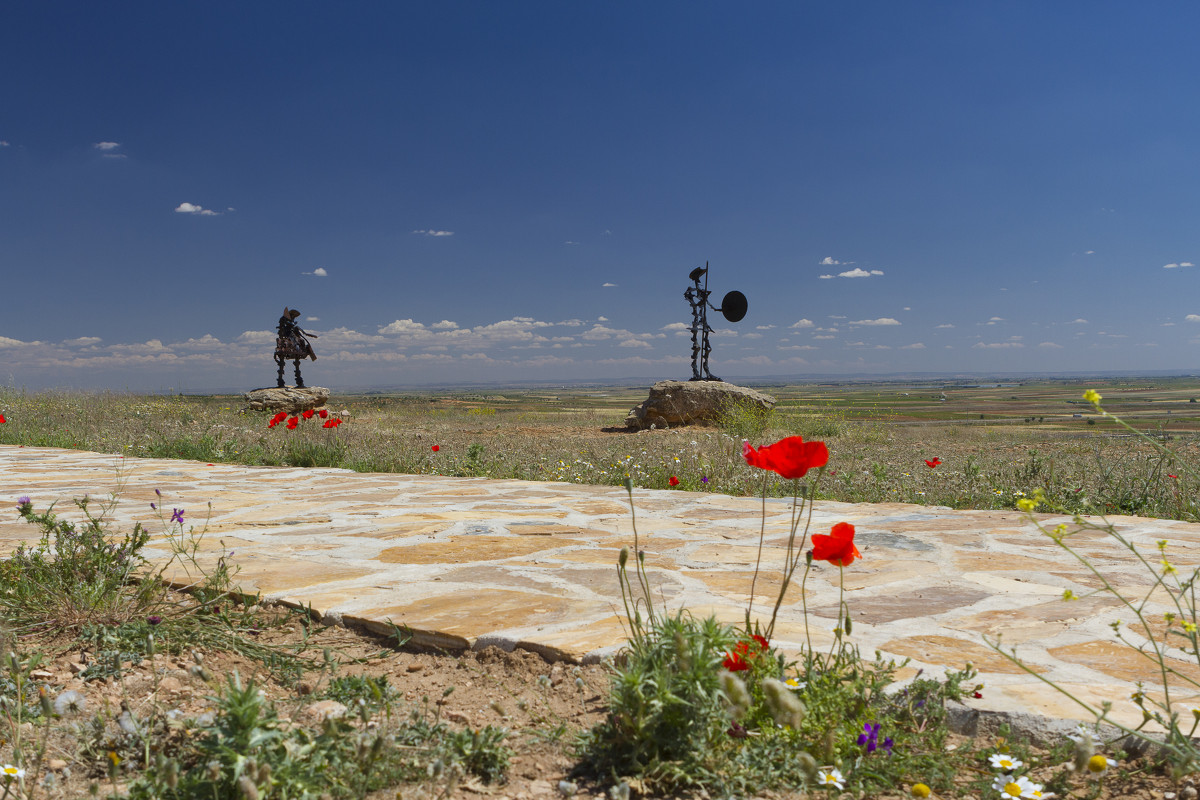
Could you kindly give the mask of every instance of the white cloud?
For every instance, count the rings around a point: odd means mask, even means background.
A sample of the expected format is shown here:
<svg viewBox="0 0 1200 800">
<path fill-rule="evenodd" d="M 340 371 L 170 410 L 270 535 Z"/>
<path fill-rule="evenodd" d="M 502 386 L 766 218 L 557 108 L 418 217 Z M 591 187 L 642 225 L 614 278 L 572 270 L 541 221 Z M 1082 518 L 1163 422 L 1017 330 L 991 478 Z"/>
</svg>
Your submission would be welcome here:
<svg viewBox="0 0 1200 800">
<path fill-rule="evenodd" d="M 453 330 L 458 329 L 459 326 L 455 322 L 445 319 L 430 326 L 430 330 Z"/>
<path fill-rule="evenodd" d="M 32 345 L 38 345 L 42 342 L 35 341 L 31 342 L 27 342 L 2 336 L 0 336 L 0 348 L 18 347 Z"/>
<path fill-rule="evenodd" d="M 1008 341 L 1008 342 L 989 343 L 979 342 L 971 346 L 975 349 L 998 349 L 1021 348 L 1025 345 L 1019 342 Z"/>
<path fill-rule="evenodd" d="M 775 325 L 771 324 L 772 325 L 762 325 L 756 326 L 756 330 L 770 330 L 775 328 Z"/>
<path fill-rule="evenodd" d="M 602 288 L 612 288 L 617 287 L 617 284 L 610 282 L 606 282 L 602 284 Z"/>
<path fill-rule="evenodd" d="M 1195 265 L 1191 262 L 1185 262 L 1174 263 L 1170 263 L 1163 265 L 1163 269 L 1172 269 L 1176 268 L 1191 267 Z"/>
<path fill-rule="evenodd" d="M 110 151 L 119 148 L 121 144 L 114 142 L 104 141 L 102 142 L 94 143 L 93 148 L 103 151 Z"/>
<path fill-rule="evenodd" d="M 843 262 L 827 256 L 819 264 L 828 266 L 833 265 L 841 265 Z"/>
<path fill-rule="evenodd" d="M 383 327 L 379 328 L 378 332 L 381 334 L 397 334 L 409 335 L 425 333 L 427 329 L 425 325 L 410 319 L 398 319 Z"/>
<path fill-rule="evenodd" d="M 793 324 L 788 327 L 794 329 L 810 328 L 814 326 L 814 322 L 806 318 L 804 318 L 799 320 Z"/>
<path fill-rule="evenodd" d="M 1077 318 L 1066 324 L 1088 324 L 1088 320 L 1081 318 Z"/>
<path fill-rule="evenodd" d="M 1190 322 L 1200 322 L 1200 315 L 1190 314 L 1185 317 L 1185 321 Z"/>
<path fill-rule="evenodd" d="M 272 331 L 244 331 L 237 339 L 237 341 L 248 344 L 274 344 L 276 337 L 276 333 Z"/>
<path fill-rule="evenodd" d="M 176 213 L 183 213 L 204 216 L 212 216 L 219 215 L 221 212 L 216 212 L 188 202 L 184 202 L 174 209 Z"/>
<path fill-rule="evenodd" d="M 69 346 L 88 346 L 97 344 L 103 340 L 98 337 L 79 337 L 72 339 L 63 341 L 63 344 Z"/>
<path fill-rule="evenodd" d="M 683 335 L 690 332 L 690 326 L 682 322 L 675 322 L 659 328 L 663 331 L 675 333 L 678 335 Z"/>
<path fill-rule="evenodd" d="M 318 321 L 321 319 L 319 317 L 313 316 L 308 316 L 304 318 L 306 322 L 313 322 Z"/>
<path fill-rule="evenodd" d="M 819 278 L 824 280 L 829 279 L 833 279 L 837 276 L 835 276 L 831 274 L 823 274 L 819 276 Z"/>
<path fill-rule="evenodd" d="M 0 147 L 9 147 L 10 145 L 9 141 L 4 140 L 0 140 Z"/>
<path fill-rule="evenodd" d="M 851 325 L 874 326 L 893 326 L 902 324 L 897 319 L 883 317 L 883 318 L 859 320 L 848 323 Z"/>
<path fill-rule="evenodd" d="M 828 335 L 818 334 L 813 336 L 813 340 L 832 340 L 836 338 L 834 335 Z"/>
<path fill-rule="evenodd" d="M 955 327 L 953 324 L 940 324 L 936 326 L 936 329 L 951 329 Z"/>
<path fill-rule="evenodd" d="M 455 235 L 453 231 L 426 229 L 413 230 L 413 233 L 433 237 L 447 237 Z"/>
<path fill-rule="evenodd" d="M 603 316 L 599 316 L 597 319 L 598 322 L 605 322 L 609 321 L 607 317 Z"/>
<path fill-rule="evenodd" d="M 1052 342 L 1046 341 L 1038 344 L 1037 347 L 1041 348 L 1056 349 L 1062 349 L 1062 345 Z"/>
<path fill-rule="evenodd" d="M 314 270 L 310 272 L 302 272 L 303 275 L 312 275 L 320 277 L 326 277 L 328 274 L 324 268 L 319 267 Z"/>
<path fill-rule="evenodd" d="M 868 271 L 857 267 L 855 269 L 844 272 L 838 273 L 838 277 L 851 278 L 858 278 L 884 275 L 882 271 L 873 269 Z"/>
<path fill-rule="evenodd" d="M 171 345 L 171 348 L 181 348 L 185 350 L 211 350 L 216 349 L 222 346 L 222 342 L 218 339 L 210 334 L 206 334 L 199 338 L 191 338 L 184 342 Z"/>
<path fill-rule="evenodd" d="M 1096 252 L 1093 250 L 1088 250 L 1084 252 L 1089 255 L 1091 254 L 1094 254 Z"/>
<path fill-rule="evenodd" d="M 902 346 L 898 349 L 909 349 L 914 350 L 925 349 L 925 345 L 919 342 L 906 345 Z"/>
<path fill-rule="evenodd" d="M 997 316 L 992 316 L 994 317 L 989 318 L 989 322 L 996 322 L 1005 321 L 1005 319 Z"/>
</svg>

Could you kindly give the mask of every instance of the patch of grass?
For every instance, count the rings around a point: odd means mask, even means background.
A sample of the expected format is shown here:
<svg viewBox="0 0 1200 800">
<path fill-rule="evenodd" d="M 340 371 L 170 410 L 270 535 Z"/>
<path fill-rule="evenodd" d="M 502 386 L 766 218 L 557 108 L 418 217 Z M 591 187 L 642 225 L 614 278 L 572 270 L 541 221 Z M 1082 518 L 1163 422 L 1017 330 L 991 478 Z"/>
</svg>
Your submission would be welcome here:
<svg viewBox="0 0 1200 800">
<path fill-rule="evenodd" d="M 184 457 L 208 462 L 334 467 L 363 471 L 527 479 L 618 486 L 628 477 L 644 488 L 666 488 L 674 475 L 683 489 L 752 496 L 762 490 L 762 478 L 739 461 L 742 437 L 757 445 L 793 434 L 826 441 L 834 453 L 820 498 L 852 502 L 903 502 L 966 509 L 1008 509 L 1035 485 L 1062 507 L 1089 513 L 1129 513 L 1184 519 L 1200 518 L 1192 479 L 1159 480 L 1164 474 L 1180 474 L 1173 464 L 1200 455 L 1200 404 L 1188 404 L 1196 386 L 1163 380 L 1160 398 L 1146 395 L 1144 386 L 1131 387 L 1125 406 L 1159 438 L 1169 437 L 1178 455 L 1173 462 L 1079 401 L 1073 383 L 994 388 L 945 386 L 941 391 L 890 392 L 878 385 L 814 387 L 765 387 L 780 399 L 773 415 L 733 408 L 722 427 L 673 429 L 632 435 L 619 432 L 625 412 L 640 400 L 641 390 L 564 394 L 527 391 L 501 397 L 467 393 L 339 398 L 332 404 L 347 411 L 346 423 L 335 430 L 323 429 L 319 419 L 305 420 L 294 430 L 266 427 L 270 413 L 241 413 L 238 398 L 54 393 L 31 394 L 0 389 L 0 410 L 9 421 L 0 427 L 0 443 L 72 447 L 126 455 Z M 789 496 L 787 482 L 773 479 L 766 487 L 771 496 Z M 942 464 L 932 471 L 923 462 L 937 456 Z"/>
</svg>

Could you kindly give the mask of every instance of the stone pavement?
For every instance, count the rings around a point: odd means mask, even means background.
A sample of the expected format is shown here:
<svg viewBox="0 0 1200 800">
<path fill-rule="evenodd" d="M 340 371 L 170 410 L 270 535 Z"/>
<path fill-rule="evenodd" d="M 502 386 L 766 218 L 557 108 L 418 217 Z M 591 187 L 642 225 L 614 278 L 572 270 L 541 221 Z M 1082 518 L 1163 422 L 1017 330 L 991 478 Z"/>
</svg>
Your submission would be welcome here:
<svg viewBox="0 0 1200 800">
<path fill-rule="evenodd" d="M 178 507 L 201 538 L 201 562 L 210 565 L 228 549 L 243 589 L 286 604 L 308 607 L 325 620 L 390 633 L 393 625 L 411 627 L 417 644 L 453 649 L 492 645 L 533 650 L 551 659 L 590 660 L 618 650 L 624 638 L 616 562 L 620 547 L 634 544 L 629 505 L 624 489 L 522 481 L 359 473 L 336 469 L 265 468 L 158 459 L 137 459 L 59 449 L 0 446 L 0 500 L 11 508 L 18 496 L 29 495 L 39 510 L 57 500 L 57 511 L 77 514 L 70 498 L 118 496 L 112 515 L 118 531 L 141 521 L 160 534 L 167 527 L 149 504 L 159 502 L 167 517 Z M 1135 619 L 1114 597 L 1101 595 L 1065 603 L 1064 589 L 1086 596 L 1100 581 L 1015 512 L 962 511 L 901 504 L 851 504 L 820 501 L 815 507 L 811 531 L 827 533 L 834 522 L 851 522 L 863 557 L 845 570 L 845 597 L 854 621 L 852 639 L 865 653 L 912 659 L 902 678 L 922 668 L 934 676 L 972 661 L 985 688 L 970 705 L 981 710 L 1020 711 L 1057 718 L 1089 718 L 1076 705 L 986 646 L 982 637 L 1002 636 L 1036 672 L 1089 701 L 1113 700 L 1116 719 L 1136 723 L 1142 716 L 1129 698 L 1138 679 L 1157 695 L 1160 681 L 1151 662 L 1115 640 L 1110 622 Z M 636 521 L 658 607 L 741 622 L 749 596 L 760 530 L 762 500 L 668 490 L 635 490 Z M 1200 525 L 1120 516 L 1112 520 L 1157 565 L 1156 541 L 1165 538 L 1181 572 L 1191 572 Z M 1153 577 L 1103 535 L 1083 532 L 1071 543 L 1129 597 L 1142 598 L 1153 586 Z M 770 500 L 754 612 L 768 612 L 777 590 L 790 516 L 790 501 Z M 837 618 L 839 569 L 817 561 L 807 582 L 809 634 L 814 647 L 828 647 Z M 779 616 L 774 643 L 796 651 L 807 639 L 799 586 L 792 586 Z M 0 514 L 0 553 L 38 534 L 12 513 Z M 1171 663 L 1191 680 L 1200 680 L 1197 662 L 1177 652 Z M 1162 635 L 1164 604 L 1148 606 L 1153 628 Z M 159 534 L 151 555 L 163 558 L 169 551 Z"/>
</svg>

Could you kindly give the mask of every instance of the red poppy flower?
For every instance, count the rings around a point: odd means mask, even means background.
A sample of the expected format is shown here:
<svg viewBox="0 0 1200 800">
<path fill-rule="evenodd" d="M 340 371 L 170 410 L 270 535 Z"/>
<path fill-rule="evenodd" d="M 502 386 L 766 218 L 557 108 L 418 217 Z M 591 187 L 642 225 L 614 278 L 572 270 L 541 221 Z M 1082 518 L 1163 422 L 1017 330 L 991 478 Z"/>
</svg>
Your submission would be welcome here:
<svg viewBox="0 0 1200 800">
<path fill-rule="evenodd" d="M 0 424 L 2 424 L 6 423 L 6 421 L 5 417 L 1 414 L 0 415 Z"/>
<path fill-rule="evenodd" d="M 431 451 L 436 452 L 440 450 L 440 446 L 435 444 L 431 446 Z"/>
<path fill-rule="evenodd" d="M 305 420 L 311 419 L 315 415 L 315 411 L 311 409 L 308 409 L 304 411 L 303 410 L 302 415 Z"/>
<path fill-rule="evenodd" d="M 328 417 L 328 412 L 326 409 L 322 409 L 317 412 L 320 418 L 324 419 Z"/>
<path fill-rule="evenodd" d="M 273 419 L 269 421 L 268 425 L 269 429 L 274 427 L 278 424 L 278 420 L 274 419 Z"/>
<path fill-rule="evenodd" d="M 972 696 L 976 699 L 982 699 L 983 697 L 982 693 L 979 691 L 974 691 Z"/>
<path fill-rule="evenodd" d="M 775 471 L 786 479 L 796 479 L 804 476 L 809 469 L 823 467 L 828 463 L 829 453 L 824 442 L 818 441 L 804 442 L 801 436 L 791 436 L 783 439 L 771 445 L 765 445 L 756 450 L 747 441 L 743 445 L 743 456 L 749 465 L 763 469 Z"/>
<path fill-rule="evenodd" d="M 679 484 L 679 479 L 675 476 L 671 476 L 669 480 L 669 486 L 674 487 Z"/>
<path fill-rule="evenodd" d="M 335 428 L 340 425 L 343 421 L 339 418 L 335 417 L 326 421 L 323 425 L 324 428 Z"/>
<path fill-rule="evenodd" d="M 1168 474 L 1168 477 L 1175 479 L 1177 479 L 1179 475 L 1173 474 Z M 0 417 L 0 421 L 4 421 L 1 415 Z"/>
<path fill-rule="evenodd" d="M 930 468 L 935 468 L 943 462 L 936 456 L 933 460 L 925 460 L 926 465 Z"/>
<path fill-rule="evenodd" d="M 769 641 L 765 638 L 757 634 L 753 634 L 752 638 L 760 647 L 764 651 L 769 650 Z"/>
<path fill-rule="evenodd" d="M 749 651 L 749 647 L 748 642 L 738 642 L 733 651 L 726 653 L 726 657 L 723 662 L 725 669 L 732 672 L 741 671 L 749 669 L 749 664 L 745 657 Z"/>
<path fill-rule="evenodd" d="M 816 534 L 812 535 L 813 549 L 813 559 L 826 561 L 834 565 L 844 567 L 849 565 L 856 558 L 862 558 L 853 541 L 855 530 L 853 526 L 843 522 L 833 526 L 830 535 Z"/>
<path fill-rule="evenodd" d="M 299 419 L 296 417 L 291 417 L 288 421 L 286 426 L 289 430 L 293 430 L 297 428 Z"/>
</svg>

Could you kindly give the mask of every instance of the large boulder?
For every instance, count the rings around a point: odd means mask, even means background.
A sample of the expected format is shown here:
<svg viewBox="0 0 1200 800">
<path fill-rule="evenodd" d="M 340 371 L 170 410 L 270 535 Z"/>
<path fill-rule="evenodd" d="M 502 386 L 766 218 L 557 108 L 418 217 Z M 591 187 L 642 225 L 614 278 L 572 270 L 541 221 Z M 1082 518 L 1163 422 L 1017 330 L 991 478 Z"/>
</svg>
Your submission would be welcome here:
<svg viewBox="0 0 1200 800">
<path fill-rule="evenodd" d="M 765 412 L 771 410 L 776 402 L 775 398 L 752 389 L 718 381 L 668 381 L 654 383 L 646 400 L 630 411 L 625 421 L 627 428 L 639 430 L 655 427 L 674 427 L 692 424 L 714 424 L 731 405 L 747 405 Z"/>
<path fill-rule="evenodd" d="M 303 387 L 286 386 L 255 389 L 245 394 L 248 410 L 261 410 L 284 411 L 291 413 L 297 413 L 325 405 L 330 395 L 329 389 L 321 387 Z"/>
</svg>

